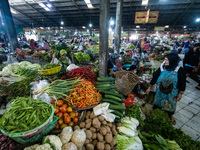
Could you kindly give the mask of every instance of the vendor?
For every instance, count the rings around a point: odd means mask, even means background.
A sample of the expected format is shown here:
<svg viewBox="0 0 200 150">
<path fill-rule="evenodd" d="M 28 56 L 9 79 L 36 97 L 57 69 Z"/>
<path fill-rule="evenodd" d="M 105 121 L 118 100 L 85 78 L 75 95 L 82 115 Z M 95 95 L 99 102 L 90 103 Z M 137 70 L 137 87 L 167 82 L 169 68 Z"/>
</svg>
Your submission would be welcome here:
<svg viewBox="0 0 200 150">
<path fill-rule="evenodd" d="M 52 59 L 51 63 L 61 64 L 62 66 L 62 70 L 66 70 L 67 66 L 71 64 L 71 60 L 67 57 L 67 51 L 63 49 L 62 49 L 59 54 L 59 59 L 56 58 L 56 52 L 54 53 Z"/>
<path fill-rule="evenodd" d="M 176 122 L 173 116 L 174 112 L 175 112 L 176 108 L 177 101 L 180 101 L 185 90 L 186 86 L 186 75 L 184 70 L 182 67 L 178 66 L 179 60 L 177 55 L 172 53 L 170 54 L 168 54 L 165 58 L 165 64 L 164 62 L 158 70 L 153 74 L 153 78 L 150 83 L 150 85 L 147 90 L 146 92 L 148 95 L 150 91 L 152 86 L 156 83 L 157 83 L 156 93 L 155 97 L 154 106 L 153 108 L 161 108 L 167 112 L 172 122 L 172 124 L 176 124 Z"/>
</svg>

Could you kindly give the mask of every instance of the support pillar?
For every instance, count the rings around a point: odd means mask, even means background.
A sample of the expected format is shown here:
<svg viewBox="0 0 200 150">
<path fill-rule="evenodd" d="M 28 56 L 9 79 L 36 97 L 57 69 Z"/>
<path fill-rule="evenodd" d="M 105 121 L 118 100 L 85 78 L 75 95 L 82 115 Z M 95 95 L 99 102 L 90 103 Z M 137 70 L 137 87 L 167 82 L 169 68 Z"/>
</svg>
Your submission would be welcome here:
<svg viewBox="0 0 200 150">
<path fill-rule="evenodd" d="M 6 31 L 9 41 L 11 48 L 11 52 L 14 52 L 16 48 L 19 48 L 18 40 L 17 39 L 17 35 L 14 24 L 12 15 L 10 9 L 9 3 L 8 0 L 0 0 L 0 5 L 2 17 L 3 21 L 5 25 Z"/>
<path fill-rule="evenodd" d="M 100 38 L 99 49 L 100 47 L 99 52 L 99 68 L 100 76 L 106 76 L 107 72 L 107 63 L 108 47 L 108 33 L 109 21 L 110 5 L 110 0 L 100 0 L 100 19 L 99 23 L 100 29 Z"/>
<path fill-rule="evenodd" d="M 115 44 L 114 48 L 114 52 L 119 54 L 120 48 L 121 31 L 122 19 L 122 12 L 123 4 L 123 0 L 117 0 L 117 6 L 116 15 L 116 19 L 115 34 L 115 41 L 114 46 Z"/>
</svg>

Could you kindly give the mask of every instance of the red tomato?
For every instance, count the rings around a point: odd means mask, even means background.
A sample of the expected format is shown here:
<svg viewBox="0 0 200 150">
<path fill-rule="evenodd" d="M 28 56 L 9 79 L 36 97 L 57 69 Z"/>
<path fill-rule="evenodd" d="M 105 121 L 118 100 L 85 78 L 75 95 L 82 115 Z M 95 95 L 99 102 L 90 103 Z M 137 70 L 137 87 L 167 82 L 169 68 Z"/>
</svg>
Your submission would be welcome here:
<svg viewBox="0 0 200 150">
<path fill-rule="evenodd" d="M 68 113 L 64 113 L 63 116 L 64 118 L 70 115 Z"/>
<path fill-rule="evenodd" d="M 73 112 L 71 112 L 70 115 L 71 118 L 75 118 L 75 113 Z"/>
<path fill-rule="evenodd" d="M 67 109 L 67 104 L 63 104 L 62 107 L 66 107 Z"/>
<path fill-rule="evenodd" d="M 59 129 L 60 127 L 60 126 L 57 122 L 55 128 L 55 129 Z"/>
<path fill-rule="evenodd" d="M 76 117 L 74 118 L 73 119 L 73 123 L 77 123 L 78 122 L 78 118 Z"/>
<path fill-rule="evenodd" d="M 55 107 L 54 108 L 54 114 L 57 114 L 59 111 L 59 107 L 57 106 Z"/>
<path fill-rule="evenodd" d="M 77 112 L 75 112 L 75 116 L 78 117 L 79 113 Z"/>
<path fill-rule="evenodd" d="M 71 122 L 71 118 L 72 117 L 68 116 L 64 118 L 64 122 L 67 124 Z"/>
<path fill-rule="evenodd" d="M 54 99 L 49 103 L 54 104 L 56 103 L 56 100 Z"/>
<path fill-rule="evenodd" d="M 57 103 L 58 106 L 62 106 L 63 104 L 63 100 L 58 100 Z"/>
<path fill-rule="evenodd" d="M 63 115 L 63 113 L 61 112 L 59 112 L 55 115 L 60 119 L 61 119 Z"/>
<path fill-rule="evenodd" d="M 60 106 L 60 111 L 64 113 L 66 113 L 67 112 L 67 108 L 62 106 L 61 108 Z"/>
</svg>

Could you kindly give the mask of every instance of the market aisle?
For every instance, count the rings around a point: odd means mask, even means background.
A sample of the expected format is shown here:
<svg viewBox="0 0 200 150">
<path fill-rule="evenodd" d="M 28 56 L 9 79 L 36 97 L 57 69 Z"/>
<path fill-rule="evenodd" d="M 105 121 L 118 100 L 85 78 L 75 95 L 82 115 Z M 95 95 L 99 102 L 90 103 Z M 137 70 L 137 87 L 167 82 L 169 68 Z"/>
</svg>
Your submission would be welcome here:
<svg viewBox="0 0 200 150">
<path fill-rule="evenodd" d="M 181 128 L 182 131 L 186 134 L 192 137 L 193 140 L 197 140 L 200 141 L 200 91 L 195 88 L 198 84 L 198 83 L 193 80 L 189 78 L 186 79 L 191 83 L 187 83 L 186 90 L 180 102 L 177 103 L 177 107 L 176 112 L 174 116 L 176 118 L 177 124 L 173 127 L 177 128 Z"/>
</svg>

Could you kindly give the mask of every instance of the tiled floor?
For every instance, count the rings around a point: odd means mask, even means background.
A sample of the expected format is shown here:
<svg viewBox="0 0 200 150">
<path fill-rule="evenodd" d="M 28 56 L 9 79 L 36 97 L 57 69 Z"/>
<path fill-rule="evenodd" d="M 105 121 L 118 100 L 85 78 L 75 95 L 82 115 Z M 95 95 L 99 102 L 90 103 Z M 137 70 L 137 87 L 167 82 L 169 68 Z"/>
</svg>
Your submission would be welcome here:
<svg viewBox="0 0 200 150">
<path fill-rule="evenodd" d="M 200 91 L 195 88 L 198 84 L 198 83 L 193 80 L 189 78 L 186 79 L 191 83 L 187 83 L 186 90 L 181 100 L 177 104 L 177 108 L 174 116 L 176 120 L 177 124 L 173 127 L 177 128 L 181 128 L 182 131 L 186 134 L 192 137 L 193 141 L 194 140 L 200 141 Z"/>
</svg>

